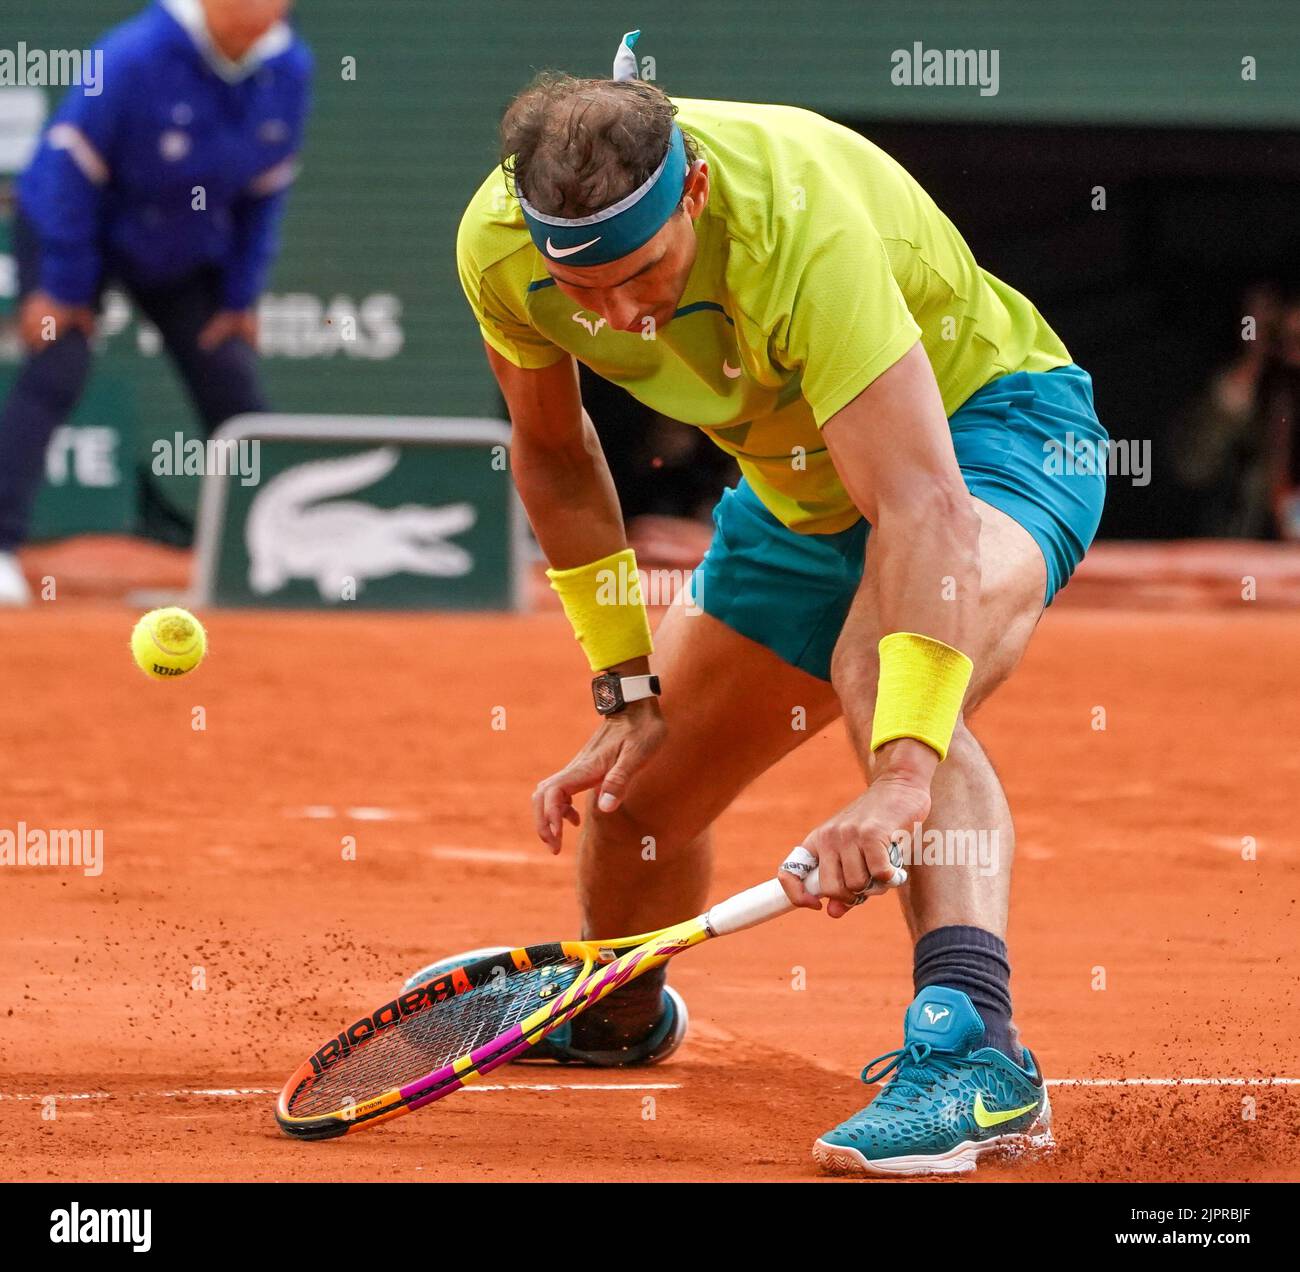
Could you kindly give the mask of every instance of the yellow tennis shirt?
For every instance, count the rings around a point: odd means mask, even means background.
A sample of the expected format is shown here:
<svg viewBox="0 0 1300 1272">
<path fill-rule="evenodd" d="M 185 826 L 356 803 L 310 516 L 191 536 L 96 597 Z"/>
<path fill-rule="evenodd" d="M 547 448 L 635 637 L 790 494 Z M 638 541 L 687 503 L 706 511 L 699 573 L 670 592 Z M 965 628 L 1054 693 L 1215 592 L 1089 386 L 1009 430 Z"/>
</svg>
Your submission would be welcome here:
<svg viewBox="0 0 1300 1272">
<path fill-rule="evenodd" d="M 860 135 L 806 110 L 784 106 L 678 99 L 678 121 L 709 165 L 711 195 L 696 225 L 698 255 L 675 317 L 652 335 L 616 331 L 555 288 L 499 167 L 480 186 L 461 221 L 457 244 L 459 276 L 486 342 L 523 369 L 547 366 L 568 353 L 657 412 L 702 429 L 733 456 L 760 499 L 787 527 L 811 534 L 844 530 L 860 516 L 835 471 L 818 429 L 921 339 L 950 417 L 979 388 L 1005 373 L 1049 370 L 1072 361 L 1064 346 L 1028 299 L 979 267 L 959 233 L 915 180 L 898 163 Z"/>
</svg>

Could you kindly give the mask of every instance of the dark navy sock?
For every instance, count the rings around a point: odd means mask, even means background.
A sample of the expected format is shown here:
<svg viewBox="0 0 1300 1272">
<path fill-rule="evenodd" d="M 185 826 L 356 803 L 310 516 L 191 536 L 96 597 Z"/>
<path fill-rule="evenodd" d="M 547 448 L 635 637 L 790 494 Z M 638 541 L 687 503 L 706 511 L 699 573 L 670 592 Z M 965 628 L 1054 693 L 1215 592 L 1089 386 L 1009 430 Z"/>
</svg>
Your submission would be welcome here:
<svg viewBox="0 0 1300 1272">
<path fill-rule="evenodd" d="M 983 1045 L 997 1048 L 1020 1065 L 1023 1051 L 1014 1042 L 1008 954 L 1004 941 L 989 931 L 977 927 L 954 925 L 933 930 L 920 938 L 914 949 L 914 989 L 916 993 L 930 986 L 942 986 L 966 993 L 983 1019 L 985 1029 Z"/>
</svg>

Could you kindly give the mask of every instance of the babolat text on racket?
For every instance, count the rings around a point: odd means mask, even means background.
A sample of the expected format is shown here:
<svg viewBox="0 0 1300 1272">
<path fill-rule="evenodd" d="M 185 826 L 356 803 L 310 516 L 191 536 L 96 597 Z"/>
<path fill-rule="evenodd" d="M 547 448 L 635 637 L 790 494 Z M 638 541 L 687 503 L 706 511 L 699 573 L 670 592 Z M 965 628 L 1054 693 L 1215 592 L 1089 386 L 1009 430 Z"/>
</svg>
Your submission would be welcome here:
<svg viewBox="0 0 1300 1272">
<path fill-rule="evenodd" d="M 794 909 L 777 880 L 771 879 L 715 905 L 697 918 L 648 934 L 605 941 L 576 940 L 527 946 L 471 962 L 413 988 L 348 1026 L 309 1057 L 289 1079 L 278 1100 L 276 1114 L 281 1129 L 290 1136 L 309 1140 L 332 1138 L 424 1107 L 506 1064 L 554 1030 L 613 991 L 692 946 L 760 924 Z M 808 892 L 818 896 L 816 870 L 804 880 Z M 891 887 L 903 883 L 907 873 L 897 869 Z"/>
</svg>

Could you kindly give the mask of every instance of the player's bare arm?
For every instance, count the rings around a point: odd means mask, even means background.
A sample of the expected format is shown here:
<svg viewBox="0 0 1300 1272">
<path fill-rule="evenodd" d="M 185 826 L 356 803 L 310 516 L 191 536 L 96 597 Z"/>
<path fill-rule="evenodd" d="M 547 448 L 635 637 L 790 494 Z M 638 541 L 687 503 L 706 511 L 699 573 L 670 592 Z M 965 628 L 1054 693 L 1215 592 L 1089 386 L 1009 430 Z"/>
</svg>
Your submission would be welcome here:
<svg viewBox="0 0 1300 1272">
<path fill-rule="evenodd" d="M 861 622 L 862 605 L 853 608 L 838 640 L 831 674 L 857 752 L 871 779 L 870 789 L 810 833 L 804 844 L 821 862 L 822 889 L 834 918 L 843 915 L 874 879 L 888 879 L 893 871 L 888 854 L 892 831 L 924 820 L 930 811 L 930 786 L 940 755 L 927 743 L 905 736 L 871 749 L 872 729 L 877 693 L 876 636 L 892 632 L 922 633 L 958 650 L 969 648 L 971 630 L 978 620 L 980 523 L 958 466 L 939 390 L 920 342 L 826 423 L 823 434 L 841 481 L 872 526 L 876 571 L 864 575 L 860 591 L 875 589 L 873 626 Z M 780 875 L 791 898 L 818 909 L 794 874 Z"/>
<path fill-rule="evenodd" d="M 486 345 L 489 362 L 505 397 L 512 424 L 512 470 L 515 483 L 541 548 L 552 567 L 564 570 L 619 552 L 627 546 L 618 498 L 593 425 L 581 404 L 576 366 L 571 356 L 541 369 L 521 369 Z M 619 714 L 605 718 L 570 763 L 538 784 L 532 797 L 536 832 L 553 853 L 561 850 L 564 821 L 579 825 L 580 815 L 572 802 L 577 794 L 599 786 L 602 810 L 616 809 L 633 772 L 663 741 L 665 728 L 656 698 L 651 697 L 631 703 Z M 611 669 L 627 675 L 646 675 L 649 659 L 643 656 L 616 663 Z"/>
</svg>

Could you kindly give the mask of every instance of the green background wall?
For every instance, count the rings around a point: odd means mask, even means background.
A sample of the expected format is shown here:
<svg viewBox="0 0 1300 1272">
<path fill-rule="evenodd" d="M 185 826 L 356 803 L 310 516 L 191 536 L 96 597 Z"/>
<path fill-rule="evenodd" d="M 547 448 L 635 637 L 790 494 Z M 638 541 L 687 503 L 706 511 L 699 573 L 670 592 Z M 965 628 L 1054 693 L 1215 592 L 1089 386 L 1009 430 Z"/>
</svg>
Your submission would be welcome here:
<svg viewBox="0 0 1300 1272">
<path fill-rule="evenodd" d="M 638 24 L 645 30 L 638 53 L 656 58 L 656 78 L 670 93 L 792 102 L 851 118 L 1230 125 L 1274 128 L 1300 125 L 1300 18 L 1298 0 L 1096 1 L 929 0 L 885 5 L 828 0 L 799 5 L 771 0 L 651 0 L 637 4 L 504 0 L 459 5 L 438 0 L 301 0 L 297 18 L 318 59 L 317 101 L 303 173 L 291 204 L 284 249 L 271 289 L 279 315 L 267 322 L 269 387 L 278 410 L 422 414 L 496 414 L 495 396 L 455 280 L 452 243 L 461 206 L 494 159 L 494 125 L 503 106 L 534 69 L 553 65 L 579 74 L 606 75 L 620 33 Z M 140 7 L 126 0 L 4 0 L 0 46 L 79 47 Z M 109 339 L 105 359 L 126 384 L 141 456 L 150 439 L 190 425 L 187 409 L 162 358 L 140 354 L 133 324 Z M 890 53 L 918 40 L 927 47 L 999 49 L 1001 86 L 997 97 L 980 97 L 975 89 L 895 87 L 890 81 Z M 323 313 L 333 304 L 336 316 L 359 310 L 362 339 L 355 348 L 335 347 Z M 1258 81 L 1242 82 L 1241 57 L 1258 58 Z M 396 322 L 366 321 L 366 307 L 396 312 Z M 358 60 L 355 83 L 339 75 L 345 57 Z M 298 314 L 287 335 L 286 310 Z M 13 368 L 0 364 L 0 384 Z"/>
</svg>

